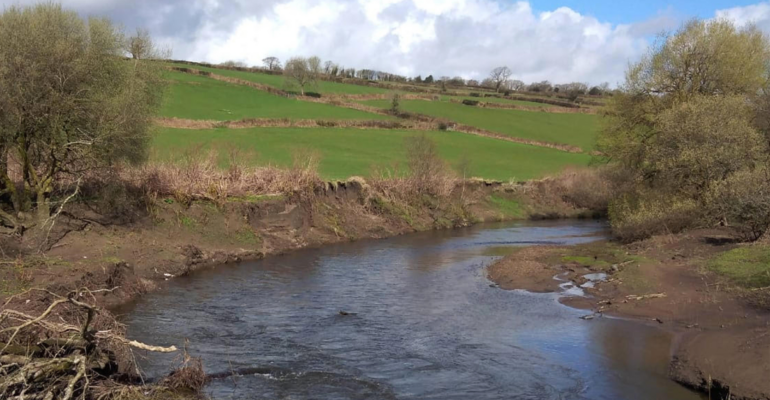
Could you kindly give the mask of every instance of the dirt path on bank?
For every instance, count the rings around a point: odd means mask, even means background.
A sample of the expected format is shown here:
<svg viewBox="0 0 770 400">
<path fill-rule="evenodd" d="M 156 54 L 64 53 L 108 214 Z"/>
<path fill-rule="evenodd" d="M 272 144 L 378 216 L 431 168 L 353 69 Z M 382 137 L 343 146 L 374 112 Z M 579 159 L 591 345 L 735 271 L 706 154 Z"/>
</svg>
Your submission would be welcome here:
<svg viewBox="0 0 770 400">
<path fill-rule="evenodd" d="M 732 287 L 722 278 L 704 269 L 705 262 L 715 255 L 736 247 L 722 231 L 698 231 L 690 234 L 655 238 L 629 246 L 603 242 L 573 247 L 532 247 L 522 249 L 492 265 L 488 270 L 489 278 L 505 289 L 522 289 L 537 292 L 558 292 L 564 290 L 565 280 L 568 288 L 584 286 L 585 297 L 565 296 L 560 301 L 566 305 L 587 310 L 586 323 L 606 315 L 632 319 L 668 330 L 675 333 L 670 370 L 672 379 L 703 392 L 710 392 L 713 399 L 770 399 L 770 310 L 763 306 L 770 292 L 739 290 Z M 606 274 L 606 280 L 589 283 L 585 276 L 598 273 Z"/>
</svg>

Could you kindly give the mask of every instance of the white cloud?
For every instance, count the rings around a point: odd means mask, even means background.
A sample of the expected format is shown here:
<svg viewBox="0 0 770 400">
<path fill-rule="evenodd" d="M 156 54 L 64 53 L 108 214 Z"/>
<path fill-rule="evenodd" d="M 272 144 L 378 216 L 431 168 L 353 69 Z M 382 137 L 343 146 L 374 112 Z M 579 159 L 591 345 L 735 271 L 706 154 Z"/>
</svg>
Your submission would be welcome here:
<svg viewBox="0 0 770 400">
<path fill-rule="evenodd" d="M 644 32 L 629 26 L 615 26 L 578 13 L 566 7 L 543 13 L 535 13 L 526 1 L 507 5 L 490 0 L 413 1 L 381 0 L 290 0 L 276 4 L 268 11 L 260 15 L 244 15 L 233 20 L 229 31 L 216 28 L 207 23 L 197 32 L 194 51 L 186 55 L 176 52 L 177 56 L 217 62 L 233 59 L 253 64 L 270 55 L 284 59 L 294 55 L 316 55 L 350 67 L 378 69 L 408 75 L 459 75 L 469 78 L 483 78 L 493 68 L 500 65 L 509 65 L 515 77 L 526 81 L 549 80 L 561 82 L 578 80 L 598 83 L 604 81 L 619 82 L 629 61 L 638 58 L 648 44 Z"/>
<path fill-rule="evenodd" d="M 770 34 L 770 1 L 747 6 L 730 8 L 716 11 L 715 16 L 718 18 L 728 19 L 734 21 L 737 25 L 742 26 L 750 24 L 754 24 L 765 32 Z"/>
<path fill-rule="evenodd" d="M 213 62 L 236 60 L 258 65 L 263 57 L 274 56 L 284 59 L 296 55 L 317 55 L 348 67 L 377 69 L 407 75 L 462 76 L 468 78 L 484 78 L 492 68 L 507 64 L 514 73 L 514 78 L 526 81 L 550 80 L 555 82 L 584 81 L 592 83 L 619 82 L 629 61 L 637 60 L 648 45 L 650 30 L 672 27 L 672 18 L 662 16 L 630 25 L 614 25 L 563 7 L 538 14 L 525 0 L 513 3 L 494 0 L 128 0 L 63 0 L 65 6 L 74 8 L 84 14 L 105 14 L 129 27 L 146 26 L 163 42 L 172 46 L 176 58 Z M 0 5 L 16 4 L 21 0 L 0 0 Z"/>
</svg>

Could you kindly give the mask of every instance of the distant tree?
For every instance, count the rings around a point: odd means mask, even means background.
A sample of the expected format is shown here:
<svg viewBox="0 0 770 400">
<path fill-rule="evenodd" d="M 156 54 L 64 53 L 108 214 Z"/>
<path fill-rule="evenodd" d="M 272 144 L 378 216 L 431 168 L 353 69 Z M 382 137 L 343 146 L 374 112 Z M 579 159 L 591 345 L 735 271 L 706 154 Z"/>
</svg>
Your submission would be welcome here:
<svg viewBox="0 0 770 400">
<path fill-rule="evenodd" d="M 603 93 L 601 89 L 597 86 L 593 86 L 589 91 L 588 94 L 594 96 L 600 95 Z"/>
<path fill-rule="evenodd" d="M 509 81 L 509 88 L 514 91 L 519 91 L 523 90 L 526 86 L 526 85 L 523 81 L 519 80 L 513 80 Z"/>
<path fill-rule="evenodd" d="M 472 80 L 468 80 L 466 83 L 467 86 L 479 86 L 479 82 L 478 80 L 470 79 Z"/>
<path fill-rule="evenodd" d="M 604 82 L 599 85 L 599 89 L 600 89 L 602 93 L 606 93 L 610 92 L 609 86 L 611 85 L 607 82 Z"/>
<path fill-rule="evenodd" d="M 247 66 L 244 62 L 231 60 L 229 60 L 219 64 L 219 66 L 227 68 L 246 68 Z"/>
<path fill-rule="evenodd" d="M 396 115 L 400 114 L 400 95 L 398 92 L 394 92 L 391 96 L 391 100 L 390 111 L 392 114 Z"/>
<path fill-rule="evenodd" d="M 171 57 L 170 50 L 159 48 L 154 42 L 147 29 L 137 28 L 135 35 L 127 38 L 125 42 L 125 50 L 134 60 L 145 59 L 166 59 Z"/>
<path fill-rule="evenodd" d="M 305 95 L 305 87 L 316 85 L 318 77 L 318 68 L 320 65 L 320 60 L 311 63 L 308 58 L 300 57 L 293 57 L 286 62 L 283 74 L 286 80 L 285 83 L 288 87 L 299 87 L 301 95 Z"/>
<path fill-rule="evenodd" d="M 431 74 L 424 79 L 424 83 L 428 84 L 432 84 L 434 82 L 434 78 Z"/>
<path fill-rule="evenodd" d="M 281 63 L 280 61 L 277 57 L 271 56 L 263 59 L 262 61 L 266 68 L 273 71 L 282 69 L 281 68 Z"/>
<path fill-rule="evenodd" d="M 456 76 L 448 80 L 448 83 L 452 85 L 459 86 L 463 86 L 465 85 L 465 81 L 462 77 L 458 76 Z"/>
<path fill-rule="evenodd" d="M 490 78 L 486 78 L 481 82 L 481 86 L 483 87 L 492 89 L 495 88 L 495 84 L 496 85 L 495 81 Z"/>
<path fill-rule="evenodd" d="M 527 89 L 530 91 L 535 92 L 549 92 L 553 90 L 554 88 L 552 84 L 549 81 L 545 80 L 547 81 L 543 81 L 535 83 L 530 84 Z"/>
<path fill-rule="evenodd" d="M 319 78 L 322 72 L 322 62 L 320 58 L 316 56 L 312 56 L 307 59 L 308 68 L 311 74 L 315 75 L 314 78 L 317 79 Z"/>
<path fill-rule="evenodd" d="M 496 68 L 491 71 L 490 75 L 490 79 L 495 83 L 494 87 L 496 91 L 499 91 L 502 85 L 508 80 L 512 73 L 510 69 L 506 66 L 502 66 Z"/>
<path fill-rule="evenodd" d="M 106 18 L 83 19 L 75 11 L 65 11 L 59 4 L 43 3 L 34 6 L 23 7 L 11 6 L 0 12 L 0 122 L 0 231 L 7 228 L 18 233 L 34 228 L 44 228 L 51 222 L 54 192 L 66 190 L 65 183 L 79 181 L 87 174 L 105 169 L 122 162 L 141 162 L 147 158 L 153 116 L 159 106 L 163 92 L 162 71 L 158 64 L 145 61 L 154 46 L 149 36 L 141 35 L 144 48 L 135 50 L 136 57 L 130 61 L 124 60 L 127 45 L 122 32 Z M 12 161 L 17 172 L 16 176 L 8 170 Z"/>
<path fill-rule="evenodd" d="M 334 67 L 334 63 L 331 61 L 326 61 L 324 64 L 324 73 L 328 75 L 331 75 L 331 71 L 332 71 Z"/>
<path fill-rule="evenodd" d="M 423 80 L 421 76 L 419 75 L 414 78 L 414 82 L 419 83 L 423 83 Z"/>
</svg>

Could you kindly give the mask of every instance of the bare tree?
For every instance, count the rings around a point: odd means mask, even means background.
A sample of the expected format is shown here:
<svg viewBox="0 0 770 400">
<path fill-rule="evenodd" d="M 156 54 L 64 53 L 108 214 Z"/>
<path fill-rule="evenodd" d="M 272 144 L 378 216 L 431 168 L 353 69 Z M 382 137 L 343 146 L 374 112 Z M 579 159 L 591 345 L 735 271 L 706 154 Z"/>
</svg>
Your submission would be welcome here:
<svg viewBox="0 0 770 400">
<path fill-rule="evenodd" d="M 494 68 L 490 74 L 490 79 L 494 82 L 496 91 L 499 91 L 500 87 L 508 80 L 512 73 L 512 72 L 509 68 L 505 66 Z"/>
<path fill-rule="evenodd" d="M 330 75 L 334 67 L 334 63 L 331 61 L 326 61 L 324 64 L 324 72 L 326 75 Z"/>
<path fill-rule="evenodd" d="M 316 57 L 312 57 L 309 59 L 302 57 L 294 57 L 287 61 L 284 70 L 284 75 L 286 78 L 286 85 L 290 87 L 297 87 L 300 89 L 300 93 L 304 96 L 306 87 L 317 84 L 318 75 L 320 68 L 320 60 Z M 311 58 L 316 60 L 311 62 Z"/>
<path fill-rule="evenodd" d="M 515 91 L 519 91 L 523 90 L 526 86 L 526 85 L 523 81 L 519 80 L 511 80 L 509 86 L 511 90 Z"/>
<path fill-rule="evenodd" d="M 134 60 L 147 59 L 165 59 L 170 58 L 171 54 L 170 49 L 163 49 L 155 44 L 147 29 L 137 28 L 135 35 L 127 38 L 124 45 L 125 46 L 125 50 Z"/>
<path fill-rule="evenodd" d="M 314 75 L 314 79 L 318 79 L 322 73 L 322 61 L 318 56 L 313 56 L 307 59 L 308 68 L 310 73 Z"/>
<path fill-rule="evenodd" d="M 271 56 L 263 59 L 262 61 L 266 68 L 272 71 L 279 70 L 281 69 L 281 63 L 280 61 L 277 57 Z"/>
</svg>

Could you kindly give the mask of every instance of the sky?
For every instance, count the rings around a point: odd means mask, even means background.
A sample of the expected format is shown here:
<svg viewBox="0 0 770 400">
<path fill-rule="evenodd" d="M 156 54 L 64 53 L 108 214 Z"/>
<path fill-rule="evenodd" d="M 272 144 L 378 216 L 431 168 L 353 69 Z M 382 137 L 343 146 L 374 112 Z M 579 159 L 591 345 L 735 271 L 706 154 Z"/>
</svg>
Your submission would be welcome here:
<svg viewBox="0 0 770 400">
<path fill-rule="evenodd" d="M 505 0 L 61 0 L 63 5 L 84 15 L 108 16 L 130 32 L 140 26 L 149 29 L 156 40 L 171 49 L 176 59 L 217 63 L 231 60 L 259 66 L 263 58 L 274 55 L 284 61 L 293 56 L 317 56 L 348 68 L 381 70 L 408 76 L 460 76 L 467 79 L 484 79 L 496 66 L 508 66 L 513 72 L 512 78 L 530 82 L 546 80 L 556 83 L 579 81 L 594 84 L 607 82 L 614 86 L 621 82 L 628 64 L 640 59 L 658 32 L 675 29 L 688 18 L 728 18 L 740 25 L 754 23 L 770 35 L 770 1 L 710 0 L 665 1 L 661 0 L 533 0 L 527 1 Z M 0 7 L 33 4 L 35 0 L 0 0 Z"/>
</svg>

